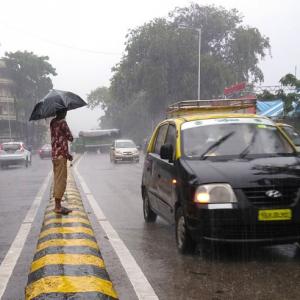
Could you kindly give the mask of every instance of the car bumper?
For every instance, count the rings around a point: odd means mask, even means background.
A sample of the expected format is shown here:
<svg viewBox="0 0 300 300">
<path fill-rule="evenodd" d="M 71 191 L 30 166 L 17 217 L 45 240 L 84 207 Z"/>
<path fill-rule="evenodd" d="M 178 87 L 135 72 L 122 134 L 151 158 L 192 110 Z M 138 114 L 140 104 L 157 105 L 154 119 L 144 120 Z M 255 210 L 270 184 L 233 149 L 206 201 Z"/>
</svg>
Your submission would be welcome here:
<svg viewBox="0 0 300 300">
<path fill-rule="evenodd" d="M 116 155 L 115 158 L 116 161 L 138 161 L 139 159 L 139 155 L 133 155 L 129 156 L 128 154 L 128 156 L 120 155 Z"/>
<path fill-rule="evenodd" d="M 191 216 L 187 217 L 187 224 L 192 237 L 196 240 L 207 240 L 212 242 L 227 243 L 242 243 L 266 245 L 283 244 L 300 241 L 300 211 L 299 207 L 289 207 L 292 211 L 292 216 L 291 220 L 265 221 L 258 221 L 259 208 L 252 207 L 242 208 L 231 204 L 226 208 L 214 208 L 213 206 L 197 207 L 195 213 Z"/>
<path fill-rule="evenodd" d="M 1 157 L 0 158 L 0 163 L 1 165 L 14 164 L 21 164 L 25 162 L 25 160 L 24 156 L 3 156 Z"/>
</svg>

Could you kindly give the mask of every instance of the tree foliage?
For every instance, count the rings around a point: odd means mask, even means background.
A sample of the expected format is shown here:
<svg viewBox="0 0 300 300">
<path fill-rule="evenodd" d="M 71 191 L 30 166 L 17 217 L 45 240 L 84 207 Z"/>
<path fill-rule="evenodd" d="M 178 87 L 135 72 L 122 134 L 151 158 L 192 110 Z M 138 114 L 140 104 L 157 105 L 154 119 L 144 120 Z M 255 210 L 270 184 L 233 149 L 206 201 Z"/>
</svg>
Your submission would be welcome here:
<svg viewBox="0 0 300 300">
<path fill-rule="evenodd" d="M 225 87 L 240 81 L 254 82 L 263 81 L 263 75 L 258 66 L 259 60 L 264 58 L 270 49 L 269 39 L 261 34 L 258 29 L 241 24 L 243 19 L 236 9 L 228 10 L 221 7 L 209 6 L 201 6 L 197 4 L 191 4 L 190 6 L 173 10 L 167 18 L 157 18 L 128 32 L 125 45 L 125 53 L 120 62 L 112 69 L 113 73 L 109 90 L 109 97 L 110 101 L 105 103 L 106 113 L 101 119 L 102 123 L 119 125 L 125 113 L 129 108 L 139 113 L 134 114 L 135 123 L 139 128 L 146 127 L 150 129 L 151 125 L 141 113 L 145 110 L 151 122 L 163 116 L 166 106 L 171 103 L 180 100 L 197 98 L 198 69 L 198 37 L 197 28 L 201 28 L 202 35 L 201 42 L 201 99 L 209 99 L 220 96 Z M 140 102 L 143 111 L 138 112 L 136 101 Z"/>
<path fill-rule="evenodd" d="M 293 110 L 293 103 L 297 103 L 299 100 L 299 93 L 296 91 L 300 89 L 300 80 L 296 78 L 296 76 L 292 74 L 288 73 L 279 80 L 279 81 L 283 87 L 289 87 L 294 88 L 294 91 L 287 93 L 282 89 L 278 89 L 275 93 L 272 93 L 266 90 L 265 90 L 260 94 L 256 95 L 258 99 L 269 100 L 282 99 L 282 100 L 284 104 L 284 115 L 287 115 L 289 112 Z"/>
<path fill-rule="evenodd" d="M 57 76 L 55 68 L 48 62 L 49 58 L 48 56 L 38 56 L 32 52 L 24 51 L 25 52 L 19 51 L 15 52 L 11 52 L 5 53 L 4 62 L 5 60 L 9 75 L 15 83 L 14 87 L 14 91 L 17 101 L 17 112 L 19 121 L 21 120 L 24 125 L 24 129 L 27 143 L 36 144 L 38 141 L 33 138 L 45 134 L 45 130 L 44 126 L 40 124 L 34 128 L 33 124 L 30 128 L 28 121 L 31 113 L 36 102 L 48 93 L 53 86 L 52 81 L 50 76 Z"/>
</svg>

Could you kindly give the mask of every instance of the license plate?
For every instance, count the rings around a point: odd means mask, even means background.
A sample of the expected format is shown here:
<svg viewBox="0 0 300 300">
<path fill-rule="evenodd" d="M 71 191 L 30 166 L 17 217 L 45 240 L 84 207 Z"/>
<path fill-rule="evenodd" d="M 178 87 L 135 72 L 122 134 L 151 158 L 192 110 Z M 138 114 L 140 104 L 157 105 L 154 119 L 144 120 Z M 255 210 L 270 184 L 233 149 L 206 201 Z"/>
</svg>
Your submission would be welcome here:
<svg viewBox="0 0 300 300">
<path fill-rule="evenodd" d="M 258 220 L 261 221 L 269 221 L 286 220 L 291 220 L 292 218 L 292 213 L 291 209 L 274 209 L 272 210 L 259 210 L 258 215 Z"/>
</svg>

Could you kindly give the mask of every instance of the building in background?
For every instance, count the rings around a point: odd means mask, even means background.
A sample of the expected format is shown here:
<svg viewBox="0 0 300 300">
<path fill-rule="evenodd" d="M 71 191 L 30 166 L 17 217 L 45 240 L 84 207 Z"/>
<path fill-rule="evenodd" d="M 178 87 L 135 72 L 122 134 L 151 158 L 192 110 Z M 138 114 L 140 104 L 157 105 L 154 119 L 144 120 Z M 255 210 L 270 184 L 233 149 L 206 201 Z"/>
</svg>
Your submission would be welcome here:
<svg viewBox="0 0 300 300">
<path fill-rule="evenodd" d="M 17 139 L 17 129 L 18 125 L 16 111 L 16 106 L 15 99 L 13 96 L 13 88 L 14 82 L 8 78 L 5 63 L 0 59 L 0 142 L 7 141 L 11 141 Z"/>
</svg>

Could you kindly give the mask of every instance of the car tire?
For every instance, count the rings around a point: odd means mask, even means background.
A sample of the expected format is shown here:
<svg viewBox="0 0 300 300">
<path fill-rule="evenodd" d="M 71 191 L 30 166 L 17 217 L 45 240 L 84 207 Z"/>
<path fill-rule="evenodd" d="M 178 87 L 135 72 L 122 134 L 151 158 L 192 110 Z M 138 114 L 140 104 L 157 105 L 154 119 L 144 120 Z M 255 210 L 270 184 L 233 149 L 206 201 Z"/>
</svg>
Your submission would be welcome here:
<svg viewBox="0 0 300 300">
<path fill-rule="evenodd" d="M 186 219 L 184 215 L 183 209 L 180 207 L 176 210 L 176 222 L 175 228 L 176 244 L 178 249 L 180 253 L 185 254 L 194 252 L 196 247 L 196 243 L 191 237 L 186 226 Z"/>
<path fill-rule="evenodd" d="M 157 215 L 151 208 L 149 200 L 149 197 L 147 192 L 144 193 L 143 202 L 143 213 L 145 222 L 150 223 L 154 223 L 156 221 Z"/>
</svg>

